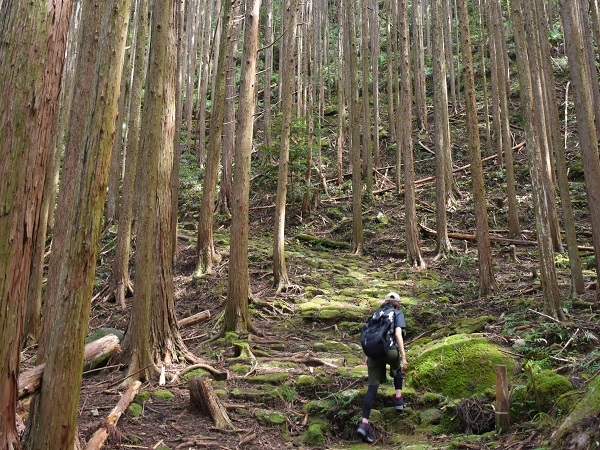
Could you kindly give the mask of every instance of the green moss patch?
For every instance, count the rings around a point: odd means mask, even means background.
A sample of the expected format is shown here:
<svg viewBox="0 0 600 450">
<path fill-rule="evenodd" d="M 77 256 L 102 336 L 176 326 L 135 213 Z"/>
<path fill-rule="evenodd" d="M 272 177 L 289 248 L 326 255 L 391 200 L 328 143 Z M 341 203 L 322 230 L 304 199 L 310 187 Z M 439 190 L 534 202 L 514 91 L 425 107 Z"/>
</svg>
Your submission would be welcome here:
<svg viewBox="0 0 600 450">
<path fill-rule="evenodd" d="M 134 398 L 134 402 L 140 405 L 149 400 L 151 395 L 149 391 L 140 391 Z"/>
<path fill-rule="evenodd" d="M 514 373 L 515 361 L 508 355 L 500 351 L 500 347 L 490 342 L 481 335 L 477 334 L 464 334 L 451 336 L 440 341 L 418 346 L 408 351 L 411 368 L 407 375 L 407 383 L 420 390 L 427 390 L 439 393 L 451 398 L 464 398 L 483 393 L 495 384 L 495 365 L 506 365 L 508 374 Z"/>
<path fill-rule="evenodd" d="M 136 403 L 131 403 L 127 409 L 127 412 L 129 416 L 134 417 L 140 417 L 142 413 L 143 409 L 142 406 Z"/>
<path fill-rule="evenodd" d="M 174 394 L 167 390 L 158 390 L 153 393 L 154 397 L 160 400 L 168 402 L 172 401 L 175 398 Z"/>
<path fill-rule="evenodd" d="M 311 422 L 306 432 L 302 436 L 302 442 L 307 445 L 315 447 L 320 447 L 325 445 L 326 437 L 326 433 L 330 426 L 328 423 L 322 420 L 318 420 Z"/>
</svg>

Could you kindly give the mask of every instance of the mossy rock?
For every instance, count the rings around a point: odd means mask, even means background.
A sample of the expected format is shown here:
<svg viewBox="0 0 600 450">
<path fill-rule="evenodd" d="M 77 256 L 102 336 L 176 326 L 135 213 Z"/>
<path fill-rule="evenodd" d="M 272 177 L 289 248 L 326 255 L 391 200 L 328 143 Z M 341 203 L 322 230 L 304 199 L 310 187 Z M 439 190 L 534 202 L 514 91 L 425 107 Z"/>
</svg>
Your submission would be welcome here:
<svg viewBox="0 0 600 450">
<path fill-rule="evenodd" d="M 569 379 L 550 370 L 545 370 L 540 372 L 533 372 L 529 374 L 526 384 L 518 386 L 513 392 L 511 400 L 511 418 L 516 419 L 521 418 L 532 417 L 539 412 L 546 413 L 550 413 L 561 396 L 572 390 L 573 386 Z"/>
<path fill-rule="evenodd" d="M 556 449 L 568 448 L 576 450 L 585 449 L 595 450 L 600 449 L 600 378 L 596 377 L 589 385 L 585 394 L 575 406 L 573 410 L 562 423 L 555 432 L 552 437 Z"/>
<path fill-rule="evenodd" d="M 363 365 L 358 365 L 354 367 L 340 367 L 336 372 L 337 375 L 352 378 L 366 378 L 368 374 L 368 370 L 366 365 L 362 364 Z"/>
<path fill-rule="evenodd" d="M 500 351 L 500 347 L 479 334 L 463 334 L 448 337 L 441 340 L 411 348 L 408 353 L 408 358 L 411 363 L 411 369 L 407 374 L 407 383 L 420 390 L 427 390 L 441 394 L 454 399 L 470 397 L 484 392 L 495 385 L 495 365 L 506 365 L 508 374 L 514 373 L 515 362 L 511 356 Z"/>
<path fill-rule="evenodd" d="M 136 418 L 141 416 L 143 410 L 142 406 L 137 403 L 131 403 L 127 409 L 127 412 L 129 416 Z"/>
<path fill-rule="evenodd" d="M 433 435 L 450 434 L 461 433 L 461 422 L 456 413 L 456 407 L 452 405 L 447 405 L 443 411 L 440 420 L 439 424 L 430 426 L 428 431 L 431 431 Z"/>
<path fill-rule="evenodd" d="M 286 423 L 286 415 L 280 411 L 267 409 L 257 409 L 254 414 L 260 424 L 265 425 L 278 425 Z"/>
<path fill-rule="evenodd" d="M 290 378 L 290 374 L 286 372 L 275 372 L 271 373 L 256 375 L 248 378 L 248 382 L 256 384 L 271 384 L 278 385 L 286 381 Z"/>
<path fill-rule="evenodd" d="M 328 384 L 332 380 L 328 377 L 317 376 L 311 375 L 301 375 L 296 378 L 296 387 L 299 389 L 304 389 L 304 390 L 316 387 L 322 385 Z"/>
<path fill-rule="evenodd" d="M 158 390 L 153 393 L 154 397 L 162 401 L 170 402 L 175 398 L 174 394 L 167 390 L 162 389 L 164 390 Z"/>
<path fill-rule="evenodd" d="M 438 339 L 456 334 L 470 334 L 482 332 L 487 324 L 493 323 L 497 320 L 494 316 L 485 315 L 485 316 L 461 318 L 444 327 L 432 334 L 432 338 Z"/>
<path fill-rule="evenodd" d="M 244 400 L 257 404 L 274 404 L 282 401 L 281 396 L 274 387 L 266 385 L 256 389 L 248 389 L 236 388 L 230 391 L 230 396 L 237 399 Z"/>
<path fill-rule="evenodd" d="M 442 411 L 437 408 L 429 408 L 420 412 L 420 423 L 423 425 L 435 425 L 440 423 L 442 416 Z"/>
<path fill-rule="evenodd" d="M 134 398 L 134 402 L 141 405 L 145 402 L 149 401 L 151 395 L 149 391 L 140 391 Z"/>
<path fill-rule="evenodd" d="M 244 375 L 251 371 L 252 369 L 252 365 L 248 364 L 237 363 L 232 365 L 229 369 L 233 372 L 239 375 Z"/>
<path fill-rule="evenodd" d="M 309 424 L 307 431 L 303 434 L 301 439 L 304 444 L 314 447 L 320 447 L 325 445 L 327 431 L 331 428 L 328 422 L 321 420 L 315 420 Z"/>
</svg>

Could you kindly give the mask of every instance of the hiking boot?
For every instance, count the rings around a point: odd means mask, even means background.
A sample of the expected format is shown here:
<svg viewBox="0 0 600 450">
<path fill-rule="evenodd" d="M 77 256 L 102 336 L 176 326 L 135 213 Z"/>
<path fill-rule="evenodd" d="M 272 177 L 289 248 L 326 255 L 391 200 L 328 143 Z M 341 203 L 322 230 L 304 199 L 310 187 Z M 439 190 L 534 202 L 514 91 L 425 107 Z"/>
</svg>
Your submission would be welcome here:
<svg viewBox="0 0 600 450">
<path fill-rule="evenodd" d="M 373 430 L 370 424 L 369 423 L 361 422 L 356 432 L 363 442 L 368 443 L 372 443 L 374 442 L 373 435 Z"/>
<path fill-rule="evenodd" d="M 402 396 L 398 397 L 394 396 L 393 395 L 394 407 L 397 412 L 399 412 L 403 411 L 406 405 L 404 401 Z"/>
</svg>

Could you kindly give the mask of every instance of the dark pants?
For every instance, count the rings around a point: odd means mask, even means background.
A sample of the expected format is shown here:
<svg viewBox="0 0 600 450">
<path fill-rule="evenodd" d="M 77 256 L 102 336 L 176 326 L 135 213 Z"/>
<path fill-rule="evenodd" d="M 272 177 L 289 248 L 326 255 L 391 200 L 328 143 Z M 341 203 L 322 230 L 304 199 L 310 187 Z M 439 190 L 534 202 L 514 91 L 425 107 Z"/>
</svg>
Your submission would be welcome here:
<svg viewBox="0 0 600 450">
<path fill-rule="evenodd" d="M 389 371 L 390 375 L 394 381 L 394 387 L 398 390 L 402 389 L 402 383 L 403 379 L 398 348 L 390 348 L 385 357 L 376 359 L 374 358 L 368 358 L 367 364 L 368 370 L 368 389 L 363 401 L 363 418 L 369 418 L 376 394 L 380 383 L 385 382 L 386 378 L 387 366 L 389 365 L 390 369 Z"/>
</svg>

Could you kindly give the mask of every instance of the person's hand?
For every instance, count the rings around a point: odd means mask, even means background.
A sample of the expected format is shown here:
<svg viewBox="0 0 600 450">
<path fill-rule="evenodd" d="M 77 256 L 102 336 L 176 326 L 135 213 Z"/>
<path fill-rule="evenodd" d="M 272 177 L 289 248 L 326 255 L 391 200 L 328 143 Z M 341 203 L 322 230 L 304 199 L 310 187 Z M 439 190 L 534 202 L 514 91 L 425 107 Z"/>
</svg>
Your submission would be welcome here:
<svg viewBox="0 0 600 450">
<path fill-rule="evenodd" d="M 405 371 L 407 369 L 408 365 L 407 360 L 404 358 L 402 358 L 401 365 L 402 370 Z"/>
<path fill-rule="evenodd" d="M 366 365 L 368 365 L 368 356 L 365 356 L 364 363 Z"/>
</svg>

